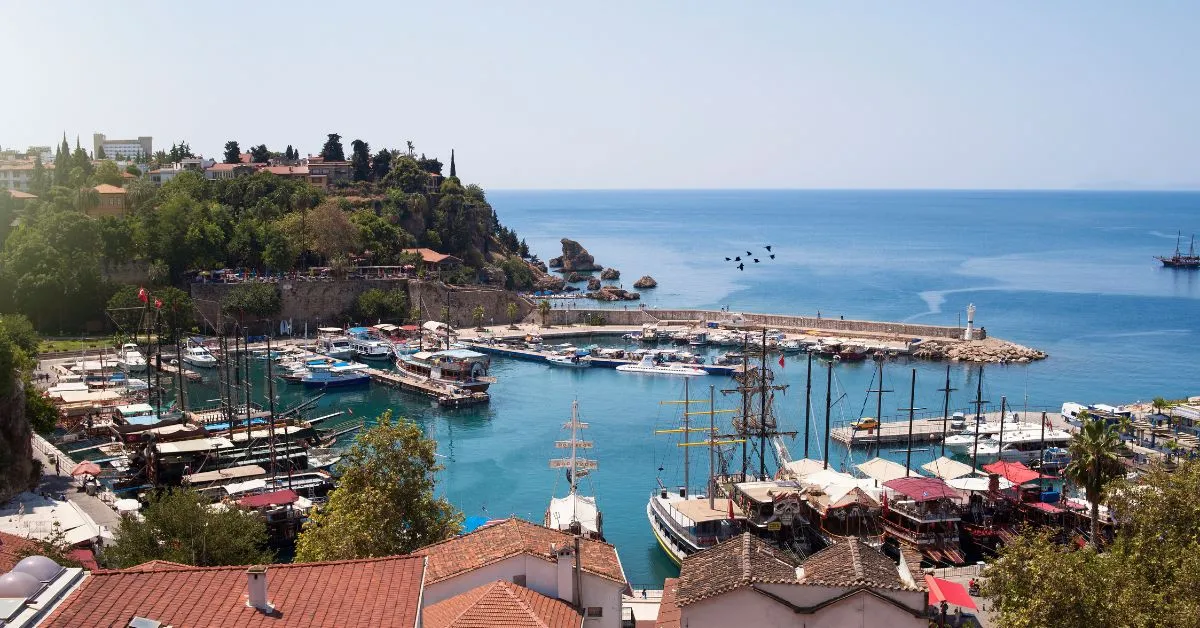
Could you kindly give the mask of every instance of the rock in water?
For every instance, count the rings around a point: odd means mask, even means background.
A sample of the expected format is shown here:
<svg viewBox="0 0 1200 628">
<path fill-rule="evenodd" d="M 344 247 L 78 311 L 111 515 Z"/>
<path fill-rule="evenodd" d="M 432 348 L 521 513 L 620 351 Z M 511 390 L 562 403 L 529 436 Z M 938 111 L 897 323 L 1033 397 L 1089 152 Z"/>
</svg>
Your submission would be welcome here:
<svg viewBox="0 0 1200 628">
<path fill-rule="evenodd" d="M 642 277 L 634 283 L 634 287 L 638 289 L 646 289 L 655 288 L 657 284 L 656 280 L 651 277 L 647 275 Z"/>
<path fill-rule="evenodd" d="M 551 275 L 544 275 L 535 279 L 534 288 L 535 291 L 544 291 L 548 290 L 553 292 L 562 291 L 567 284 L 562 278 Z"/>
<path fill-rule="evenodd" d="M 550 261 L 550 267 L 555 267 L 555 261 L 560 260 L 562 271 L 599 271 L 603 268 L 596 264 L 592 255 L 581 245 L 577 242 L 564 237 L 561 241 L 563 256 Z"/>
<path fill-rule="evenodd" d="M 618 280 L 620 277 L 620 273 L 617 269 L 613 268 L 605 268 L 600 275 L 600 280 Z"/>
<path fill-rule="evenodd" d="M 566 279 L 567 283 L 576 283 L 581 282 L 585 280 L 585 278 L 577 272 L 570 272 Z"/>
<path fill-rule="evenodd" d="M 595 291 L 601 288 L 601 280 L 595 277 L 588 278 L 587 289 L 590 291 Z"/>
<path fill-rule="evenodd" d="M 550 259 L 548 263 L 549 268 L 561 268 L 563 265 L 563 257 L 556 257 Z"/>
</svg>

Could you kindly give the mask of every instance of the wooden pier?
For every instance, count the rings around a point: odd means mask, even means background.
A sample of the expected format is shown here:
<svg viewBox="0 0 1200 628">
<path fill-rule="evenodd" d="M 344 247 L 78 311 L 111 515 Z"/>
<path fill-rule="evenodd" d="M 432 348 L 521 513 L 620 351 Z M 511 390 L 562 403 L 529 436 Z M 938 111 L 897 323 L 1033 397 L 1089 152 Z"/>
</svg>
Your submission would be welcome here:
<svg viewBox="0 0 1200 628">
<path fill-rule="evenodd" d="M 370 368 L 368 372 L 373 382 L 408 391 L 416 392 L 435 399 L 440 406 L 453 408 L 464 407 L 486 403 L 490 401 L 490 395 L 486 392 L 474 392 L 458 389 L 405 375 L 399 372 Z"/>
<path fill-rule="evenodd" d="M 907 420 L 883 422 L 878 431 L 874 429 L 869 430 L 863 429 L 857 430 L 851 427 L 841 427 L 832 429 L 831 436 L 835 441 L 850 447 L 861 447 L 872 446 L 877 442 L 886 445 L 907 444 L 909 435 L 909 424 Z M 913 421 L 912 438 L 914 443 L 940 442 L 943 434 L 943 419 L 917 419 Z M 947 434 L 953 434 L 958 432 L 951 430 Z"/>
<path fill-rule="evenodd" d="M 199 381 L 203 378 L 201 374 L 178 365 L 163 362 L 160 366 L 155 367 L 151 364 L 151 368 L 158 368 L 164 373 L 174 376 L 182 372 L 185 378 L 189 381 Z"/>
<path fill-rule="evenodd" d="M 500 343 L 493 344 L 482 342 L 469 342 L 464 342 L 470 349 L 480 352 L 515 359 L 537 362 L 546 362 L 553 354 L 549 352 L 516 347 Z M 687 366 L 701 369 L 712 375 L 720 375 L 731 376 L 741 371 L 741 365 L 732 366 L 726 365 L 678 363 Z M 631 364 L 637 364 L 639 360 L 615 358 L 601 358 L 593 356 L 588 356 L 587 361 L 594 368 L 615 368 L 622 365 Z"/>
</svg>

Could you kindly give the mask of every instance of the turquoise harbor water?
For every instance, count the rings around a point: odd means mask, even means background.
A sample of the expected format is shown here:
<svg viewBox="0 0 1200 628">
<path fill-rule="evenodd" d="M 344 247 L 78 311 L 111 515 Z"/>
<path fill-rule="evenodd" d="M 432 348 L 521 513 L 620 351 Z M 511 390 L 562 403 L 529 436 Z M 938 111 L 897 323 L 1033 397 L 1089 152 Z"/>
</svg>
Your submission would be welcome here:
<svg viewBox="0 0 1200 628">
<path fill-rule="evenodd" d="M 648 306 L 703 307 L 858 318 L 956 324 L 970 302 L 977 306 L 977 322 L 994 335 L 1047 350 L 1051 358 L 1028 366 L 991 366 L 984 375 L 984 397 L 998 406 L 1002 394 L 1019 408 L 1059 407 L 1063 401 L 1123 403 L 1155 396 L 1179 397 L 1194 393 L 1198 381 L 1200 272 L 1165 270 L 1151 256 L 1172 252 L 1177 228 L 1187 235 L 1200 225 L 1200 193 L 717 191 L 507 192 L 491 192 L 490 199 L 504 223 L 515 229 L 544 260 L 557 255 L 559 237 L 578 239 L 604 266 L 618 267 L 627 286 L 643 274 L 654 275 L 661 287 L 643 293 Z M 606 535 L 619 549 L 630 582 L 651 585 L 676 572 L 656 546 L 645 520 L 645 502 L 660 476 L 668 486 L 680 482 L 682 458 L 674 438 L 652 434 L 678 422 L 678 406 L 661 406 L 658 401 L 682 398 L 682 380 L 621 374 L 604 368 L 576 371 L 495 358 L 491 405 L 452 412 L 431 407 L 426 400 L 380 387 L 326 396 L 313 416 L 350 407 L 356 417 L 371 416 L 388 407 L 418 420 L 439 443 L 445 464 L 440 489 L 468 515 L 519 516 L 540 521 L 552 491 L 564 491 L 564 474 L 547 468 L 573 400 L 577 398 L 601 467 L 590 478 L 604 514 Z M 917 406 L 941 411 L 945 364 L 898 361 L 887 364 L 885 416 L 907 406 L 910 369 L 917 368 Z M 871 363 L 835 367 L 833 424 L 874 413 Z M 784 428 L 803 431 L 804 356 L 789 358 L 780 376 L 792 386 L 777 404 Z M 975 391 L 976 373 L 962 365 L 952 365 L 952 408 L 964 408 Z M 814 431 L 809 455 L 821 455 L 825 371 L 814 372 Z M 771 243 L 778 257 L 738 272 L 723 258 L 761 250 Z M 707 395 L 707 385 L 729 388 L 729 379 L 710 377 L 692 381 L 692 394 Z M 834 447 L 829 460 L 836 467 L 865 459 Z M 697 450 L 692 460 L 695 479 L 707 471 L 707 454 Z M 923 449 L 912 456 L 919 465 L 938 452 Z M 787 442 L 794 456 L 804 452 L 801 438 Z M 295 387 L 282 390 L 285 401 L 301 398 Z"/>
</svg>

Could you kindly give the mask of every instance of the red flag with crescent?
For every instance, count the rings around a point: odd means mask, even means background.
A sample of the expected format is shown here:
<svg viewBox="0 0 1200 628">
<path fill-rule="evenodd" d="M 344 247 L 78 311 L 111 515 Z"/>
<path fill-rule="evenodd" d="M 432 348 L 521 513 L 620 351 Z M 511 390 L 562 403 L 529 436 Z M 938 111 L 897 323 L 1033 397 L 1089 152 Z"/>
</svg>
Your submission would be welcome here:
<svg viewBox="0 0 1200 628">
<path fill-rule="evenodd" d="M 154 304 L 155 308 L 160 310 L 163 304 L 163 303 L 160 298 L 156 298 Z"/>
<path fill-rule="evenodd" d="M 146 303 L 148 302 L 148 295 L 144 287 L 139 287 L 138 298 L 141 302 Z"/>
<path fill-rule="evenodd" d="M 779 365 L 781 368 L 785 366 L 785 361 L 784 356 L 781 355 L 778 361 Z"/>
</svg>

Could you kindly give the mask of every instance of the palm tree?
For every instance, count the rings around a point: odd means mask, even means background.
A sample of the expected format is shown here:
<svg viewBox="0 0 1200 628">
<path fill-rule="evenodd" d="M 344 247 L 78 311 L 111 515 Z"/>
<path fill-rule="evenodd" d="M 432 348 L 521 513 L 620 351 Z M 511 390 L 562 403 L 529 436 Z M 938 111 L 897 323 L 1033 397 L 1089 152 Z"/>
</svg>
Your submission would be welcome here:
<svg viewBox="0 0 1200 628">
<path fill-rule="evenodd" d="M 1132 417 L 1122 414 L 1117 425 L 1120 434 L 1124 436 L 1130 436 L 1134 432 Z"/>
<path fill-rule="evenodd" d="M 506 307 L 506 313 L 509 320 L 509 329 L 516 329 L 515 320 L 519 310 L 518 305 L 514 302 L 509 302 Z"/>
<path fill-rule="evenodd" d="M 1091 526 L 1090 537 L 1093 547 L 1099 551 L 1099 503 L 1103 497 L 1106 486 L 1113 480 L 1122 476 L 1125 470 L 1119 456 L 1119 452 L 1123 446 L 1115 427 L 1106 424 L 1103 420 L 1093 419 L 1081 412 L 1082 428 L 1073 437 L 1069 447 L 1071 460 L 1064 471 L 1065 475 L 1078 485 L 1083 487 L 1091 508 Z"/>
<path fill-rule="evenodd" d="M 542 319 L 542 325 L 543 327 L 547 326 L 548 316 L 551 310 L 551 306 L 548 300 L 542 299 L 538 305 L 538 311 Z"/>
<path fill-rule="evenodd" d="M 483 321 L 485 317 L 485 310 L 482 305 L 477 305 L 472 311 L 472 317 L 474 321 L 476 329 L 479 330 L 483 329 Z"/>
<path fill-rule="evenodd" d="M 1151 405 L 1158 414 L 1162 414 L 1164 409 L 1170 404 L 1166 401 L 1163 397 L 1159 396 L 1154 398 Z"/>
</svg>

